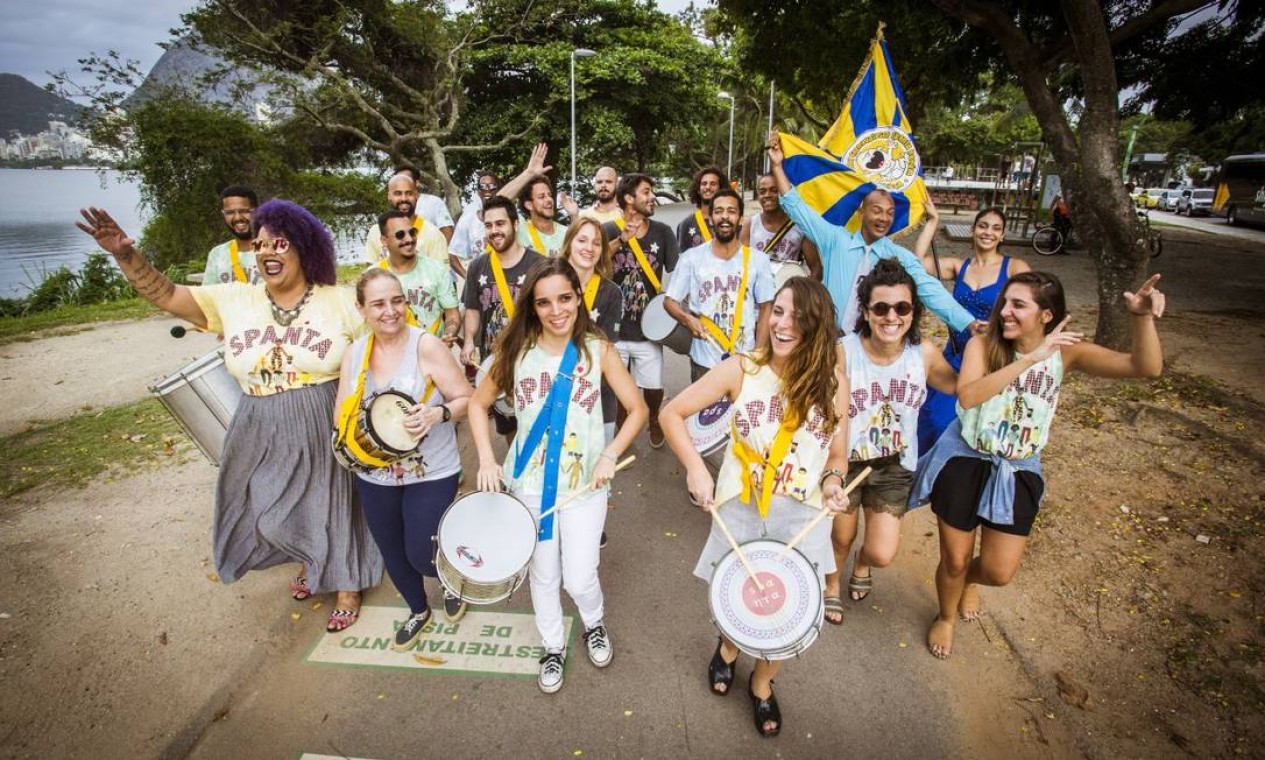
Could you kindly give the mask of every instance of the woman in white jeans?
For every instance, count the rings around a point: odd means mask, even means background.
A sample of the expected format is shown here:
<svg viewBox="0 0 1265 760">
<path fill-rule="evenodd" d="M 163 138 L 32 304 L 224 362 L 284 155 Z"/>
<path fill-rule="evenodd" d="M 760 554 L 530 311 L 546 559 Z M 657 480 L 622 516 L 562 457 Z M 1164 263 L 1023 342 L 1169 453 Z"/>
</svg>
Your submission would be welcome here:
<svg viewBox="0 0 1265 760">
<path fill-rule="evenodd" d="M 529 585 L 536 622 L 547 654 L 541 659 L 539 687 L 548 694 L 562 687 L 565 639 L 560 591 L 564 586 L 575 603 L 585 627 L 584 637 L 591 662 L 599 668 L 610 664 L 613 652 L 603 618 L 604 602 L 598 575 L 599 543 L 606 515 L 607 491 L 618 458 L 646 423 L 648 410 L 613 346 L 599 334 L 584 304 L 580 281 L 573 266 L 563 259 L 547 259 L 530 270 L 515 302 L 514 317 L 499 338 L 494 365 L 471 399 L 470 425 L 479 456 L 478 488 L 496 492 L 504 485 L 538 517 L 537 547 L 531 561 Z M 519 429 L 502 466 L 493 453 L 486 413 L 500 393 L 513 398 Z M 629 412 L 612 443 L 605 444 L 600 392 L 604 380 Z M 550 509 L 567 502 L 555 515 Z"/>
</svg>

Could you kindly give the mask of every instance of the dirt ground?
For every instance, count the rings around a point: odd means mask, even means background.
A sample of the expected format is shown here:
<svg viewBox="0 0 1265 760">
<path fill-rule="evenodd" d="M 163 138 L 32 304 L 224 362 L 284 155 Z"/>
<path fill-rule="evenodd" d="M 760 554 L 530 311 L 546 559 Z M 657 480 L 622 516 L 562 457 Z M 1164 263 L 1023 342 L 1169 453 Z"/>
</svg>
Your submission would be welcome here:
<svg viewBox="0 0 1265 760">
<path fill-rule="evenodd" d="M 959 627 L 959 661 L 983 642 L 1012 651 L 1039 692 L 1004 695 L 1032 716 L 1026 731 L 1032 756 L 1068 755 L 1067 743 L 1044 735 L 1054 723 L 1075 737 L 1076 752 L 1086 757 L 1260 756 L 1265 740 L 1265 608 L 1262 477 L 1265 466 L 1265 390 L 1259 380 L 1265 360 L 1265 247 L 1166 229 L 1166 249 L 1154 268 L 1164 273 L 1171 311 L 1160 325 L 1169 367 L 1156 383 L 1115 383 L 1072 377 L 1045 458 L 1049 492 L 1021 571 L 1009 588 L 984 590 L 986 614 L 979 624 Z M 227 593 L 205 594 L 211 568 L 181 560 L 192 550 L 209 556 L 207 500 L 215 471 L 188 451 L 163 468 L 140 473 L 120 473 L 80 491 L 27 493 L 0 505 L 0 680 L 11 685 L 0 709 L 0 756 L 90 757 L 100 747 L 131 747 L 136 756 L 158 756 L 183 743 L 180 734 L 225 686 L 224 663 L 235 663 L 230 675 L 244 678 L 275 643 L 275 630 L 257 626 L 260 619 L 290 625 L 276 610 L 289 567 L 250 575 Z M 151 320 L 0 349 L 4 392 L 29 394 L 0 410 L 0 430 L 12 433 L 32 418 L 68 415 L 82 402 L 56 400 L 65 385 L 24 382 L 17 364 L 33 357 L 64 357 L 72 345 L 123 345 L 102 376 L 130 371 L 147 377 L 129 386 L 138 398 L 146 383 L 201 352 L 164 337 L 167 322 Z M 1027 259 L 1064 279 L 1080 326 L 1093 329 L 1093 269 L 1082 250 L 1068 256 Z M 907 524 L 905 553 L 918 556 L 936 550 L 929 520 Z M 976 693 L 963 681 L 954 697 L 977 704 L 976 716 L 985 716 L 999 695 Z M 154 493 L 172 494 L 159 512 L 137 510 L 137 502 Z M 328 610 L 295 607 L 305 620 Z M 960 245 L 940 242 L 941 254 L 961 251 Z M 157 606 L 172 598 L 180 601 L 170 612 Z"/>
</svg>

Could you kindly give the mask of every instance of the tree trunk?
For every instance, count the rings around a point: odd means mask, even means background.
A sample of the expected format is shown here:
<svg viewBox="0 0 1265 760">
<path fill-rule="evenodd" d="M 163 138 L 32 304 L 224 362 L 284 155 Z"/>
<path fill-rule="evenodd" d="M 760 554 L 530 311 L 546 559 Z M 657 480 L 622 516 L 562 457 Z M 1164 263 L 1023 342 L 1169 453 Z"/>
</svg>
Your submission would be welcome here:
<svg viewBox="0 0 1265 760">
<path fill-rule="evenodd" d="M 461 200 L 461 189 L 451 178 L 443 148 L 435 138 L 428 138 L 423 141 L 428 149 L 435 168 L 435 175 L 441 184 L 444 198 L 450 213 L 455 220 L 460 214 L 462 209 Z"/>
</svg>

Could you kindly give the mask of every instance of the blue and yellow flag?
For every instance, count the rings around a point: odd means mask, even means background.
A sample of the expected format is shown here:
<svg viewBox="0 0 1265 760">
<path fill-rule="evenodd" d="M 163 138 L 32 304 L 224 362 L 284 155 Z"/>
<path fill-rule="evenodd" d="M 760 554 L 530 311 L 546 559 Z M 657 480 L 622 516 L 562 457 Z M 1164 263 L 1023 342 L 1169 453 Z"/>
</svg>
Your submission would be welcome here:
<svg viewBox="0 0 1265 760">
<path fill-rule="evenodd" d="M 912 126 L 905 111 L 905 101 L 883 37 L 881 23 L 868 56 L 850 90 L 839 117 L 816 146 L 791 135 L 781 134 L 784 157 L 783 169 L 806 203 L 830 222 L 854 232 L 860 228 L 860 207 L 864 197 L 876 188 L 889 191 L 896 206 L 895 220 L 888 233 L 892 234 L 919 222 L 928 194 L 923 180 L 920 160 L 912 135 Z"/>
</svg>

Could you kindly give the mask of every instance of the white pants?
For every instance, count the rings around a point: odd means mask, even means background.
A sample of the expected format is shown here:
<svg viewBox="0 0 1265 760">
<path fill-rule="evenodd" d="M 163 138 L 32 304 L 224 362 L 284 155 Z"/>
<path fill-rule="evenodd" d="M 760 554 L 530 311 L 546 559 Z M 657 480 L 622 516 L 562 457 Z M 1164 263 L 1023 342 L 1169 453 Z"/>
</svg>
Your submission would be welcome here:
<svg viewBox="0 0 1265 760">
<path fill-rule="evenodd" d="M 535 620 L 546 651 L 562 651 L 565 644 L 561 591 L 564 587 L 575 604 L 585 627 L 591 627 L 603 621 L 604 600 L 598 576 L 600 553 L 599 544 L 606 517 L 608 493 L 604 490 L 571 502 L 554 514 L 553 533 L 549 540 L 538 542 L 530 564 L 529 585 Z M 536 518 L 540 516 L 540 495 L 517 495 Z"/>
</svg>

